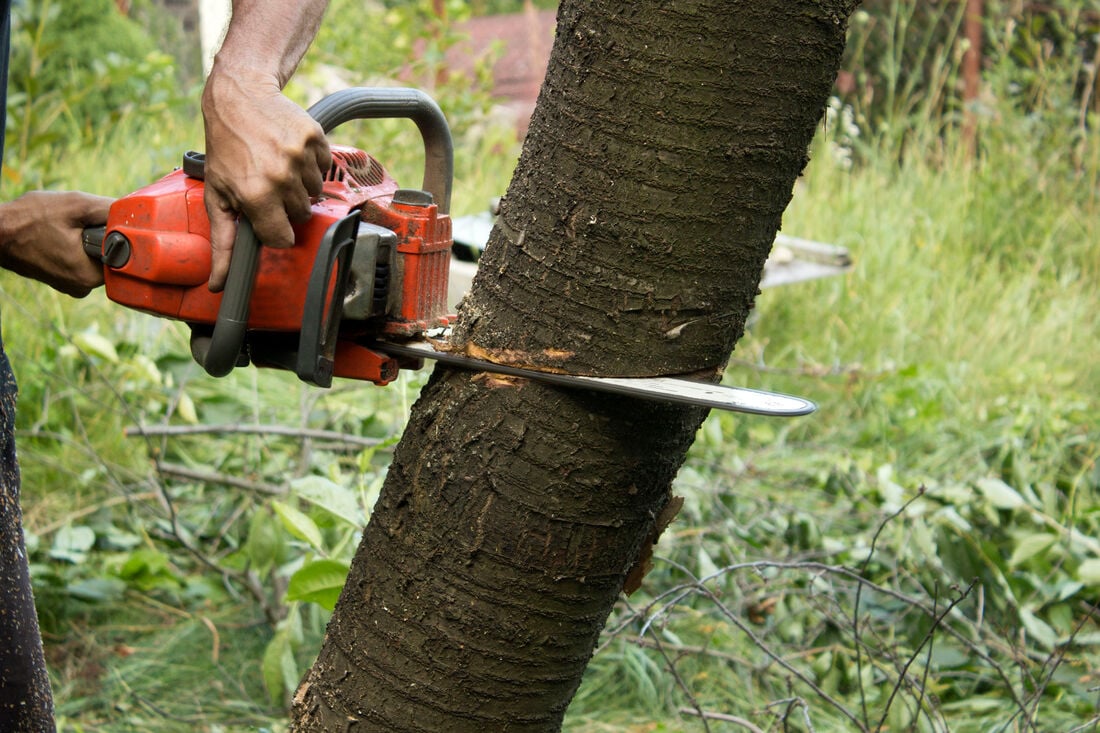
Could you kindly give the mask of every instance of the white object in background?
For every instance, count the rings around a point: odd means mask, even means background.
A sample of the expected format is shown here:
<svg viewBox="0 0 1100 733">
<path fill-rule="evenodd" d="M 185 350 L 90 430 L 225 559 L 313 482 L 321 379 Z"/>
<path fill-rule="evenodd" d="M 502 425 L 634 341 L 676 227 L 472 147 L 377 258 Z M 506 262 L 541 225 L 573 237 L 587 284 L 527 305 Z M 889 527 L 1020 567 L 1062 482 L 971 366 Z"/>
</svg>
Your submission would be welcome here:
<svg viewBox="0 0 1100 733">
<path fill-rule="evenodd" d="M 199 0 L 199 18 L 200 40 L 203 63 L 204 76 L 209 73 L 213 59 L 223 40 L 231 14 L 231 0 Z"/>
</svg>

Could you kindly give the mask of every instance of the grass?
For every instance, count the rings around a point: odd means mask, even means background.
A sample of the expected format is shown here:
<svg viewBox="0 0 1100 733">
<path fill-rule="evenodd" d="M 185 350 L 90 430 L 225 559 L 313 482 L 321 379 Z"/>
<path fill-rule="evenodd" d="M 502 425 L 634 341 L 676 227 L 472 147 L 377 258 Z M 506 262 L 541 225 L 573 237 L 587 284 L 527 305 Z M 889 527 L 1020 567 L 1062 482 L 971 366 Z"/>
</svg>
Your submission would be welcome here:
<svg viewBox="0 0 1100 733">
<path fill-rule="evenodd" d="M 856 167 L 835 164 L 824 132 L 783 224 L 786 232 L 848 246 L 856 265 L 842 277 L 767 291 L 760 296 L 752 332 L 737 346 L 731 381 L 809 396 L 820 403 L 817 415 L 788 423 L 716 414 L 708 418 L 676 487 L 688 499 L 643 597 L 620 606 L 571 712 L 569 730 L 603 730 L 610 720 L 622 730 L 702 730 L 698 713 L 717 713 L 712 725 L 790 730 L 1025 730 L 1066 730 L 1096 718 L 1096 636 L 1095 519 L 1100 484 L 1097 386 L 1099 318 L 1095 145 L 1084 168 L 1049 164 L 1041 149 L 1010 130 L 992 129 L 980 161 L 897 159 L 871 148 Z"/>
<path fill-rule="evenodd" d="M 819 403 L 816 415 L 787 421 L 717 413 L 708 418 L 674 487 L 686 505 L 661 542 L 646 587 L 618 605 L 566 720 L 569 731 L 830 730 L 1000 731 L 1085 729 L 1097 723 L 1097 593 L 1100 588 L 1100 357 L 1100 200 L 1100 146 L 1049 102 L 1049 114 L 1018 114 L 1007 101 L 983 119 L 977 160 L 921 105 L 914 126 L 860 138 L 838 123 L 823 128 L 784 222 L 785 232 L 846 246 L 855 266 L 841 277 L 765 291 L 728 372 L 730 382 L 805 395 Z M 323 502 L 349 499 L 368 506 L 424 374 L 385 389 L 363 387 L 324 394 L 298 387 L 287 375 L 245 370 L 223 380 L 206 380 L 186 356 L 186 329 L 114 309 L 99 294 L 78 302 L 8 275 L 0 280 L 6 346 L 20 379 L 19 430 L 30 550 L 62 731 L 282 730 L 286 693 L 317 647 L 327 613 L 317 604 L 282 600 L 286 583 L 311 555 L 343 559 L 357 534 L 324 510 Z M 169 170 L 202 133 L 196 120 L 123 121 L 110 135 L 36 159 L 66 163 L 38 176 L 70 188 L 120 195 Z M 506 185 L 515 151 L 501 132 L 482 122 L 459 124 L 455 213 L 477 212 Z M 404 126 L 372 124 L 354 144 L 392 154 L 399 180 L 418 180 L 421 164 Z M 233 431 L 241 423 L 328 430 L 380 439 L 381 446 L 357 447 Z M 164 425 L 207 425 L 216 432 L 192 437 L 126 437 L 127 428 Z M 306 520 L 275 512 L 271 486 L 297 499 Z M 218 474 L 221 482 L 153 469 L 157 460 L 174 469 Z M 297 480 L 308 475 L 330 493 L 309 495 Z M 309 544 L 310 523 L 322 544 Z"/>
</svg>

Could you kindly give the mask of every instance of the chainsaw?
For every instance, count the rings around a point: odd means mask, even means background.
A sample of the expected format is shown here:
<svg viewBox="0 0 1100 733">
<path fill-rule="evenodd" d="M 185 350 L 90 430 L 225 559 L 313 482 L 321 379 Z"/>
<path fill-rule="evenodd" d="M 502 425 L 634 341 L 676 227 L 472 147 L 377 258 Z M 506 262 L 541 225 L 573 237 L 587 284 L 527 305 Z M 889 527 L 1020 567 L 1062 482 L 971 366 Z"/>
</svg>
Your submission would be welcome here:
<svg viewBox="0 0 1100 733">
<path fill-rule="evenodd" d="M 376 158 L 354 147 L 331 144 L 332 163 L 306 223 L 294 225 L 295 243 L 291 248 L 262 248 L 246 218 L 240 218 L 224 291 L 214 294 L 207 287 L 211 266 L 210 225 L 203 201 L 204 155 L 185 152 L 180 168 L 111 204 L 106 225 L 83 231 L 85 252 L 103 263 L 105 290 L 109 299 L 126 307 L 190 324 L 192 357 L 212 376 L 220 377 L 243 365 L 293 370 L 302 381 L 327 388 L 335 377 L 389 384 L 401 370 L 421 368 L 426 358 L 462 368 L 521 377 L 568 387 L 616 393 L 633 397 L 773 416 L 805 415 L 817 409 L 811 401 L 787 395 L 669 377 L 629 378 L 595 377 L 543 372 L 479 360 L 447 349 L 447 289 L 452 243 L 449 209 L 453 174 L 453 145 L 447 121 L 435 101 L 415 89 L 352 88 L 327 96 L 308 110 L 327 134 L 340 124 L 357 119 L 404 118 L 415 122 L 424 144 L 424 175 L 420 189 L 401 188 Z"/>
</svg>

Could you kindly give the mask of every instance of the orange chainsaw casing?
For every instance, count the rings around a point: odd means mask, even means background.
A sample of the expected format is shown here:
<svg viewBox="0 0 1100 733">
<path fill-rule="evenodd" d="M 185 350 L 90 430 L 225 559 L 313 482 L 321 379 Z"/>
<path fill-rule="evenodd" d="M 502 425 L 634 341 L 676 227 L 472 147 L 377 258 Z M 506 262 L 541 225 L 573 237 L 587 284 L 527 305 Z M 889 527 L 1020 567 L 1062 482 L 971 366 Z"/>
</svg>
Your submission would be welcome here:
<svg viewBox="0 0 1100 733">
<path fill-rule="evenodd" d="M 452 234 L 450 216 L 440 213 L 435 203 L 415 205 L 393 201 L 399 185 L 372 156 L 355 148 L 332 145 L 333 163 L 320 195 L 313 200 L 311 220 L 294 226 L 295 246 L 283 249 L 262 247 L 248 313 L 248 331 L 300 333 L 306 305 L 307 283 L 317 260 L 318 245 L 330 227 L 357 209 L 361 220 L 394 232 L 397 247 L 389 266 L 389 286 L 385 316 L 360 323 L 342 323 L 336 353 L 333 374 L 385 384 L 397 374 L 394 359 L 371 351 L 357 342 L 388 335 L 410 338 L 447 323 L 446 304 Z M 204 182 L 180 169 L 111 204 L 104 241 L 120 234 L 129 243 L 129 256 L 121 266 L 104 266 L 106 294 L 113 302 L 148 313 L 193 324 L 214 325 L 223 295 L 207 289 L 211 266 L 210 224 L 203 202 Z"/>
</svg>

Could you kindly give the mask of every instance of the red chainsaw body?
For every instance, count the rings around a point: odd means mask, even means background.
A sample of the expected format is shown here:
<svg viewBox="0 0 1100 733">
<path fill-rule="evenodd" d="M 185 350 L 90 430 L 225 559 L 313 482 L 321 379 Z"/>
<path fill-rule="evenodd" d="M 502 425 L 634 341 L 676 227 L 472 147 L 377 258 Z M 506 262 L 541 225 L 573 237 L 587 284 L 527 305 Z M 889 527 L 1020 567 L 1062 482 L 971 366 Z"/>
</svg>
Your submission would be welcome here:
<svg viewBox="0 0 1100 733">
<path fill-rule="evenodd" d="M 451 220 L 433 203 L 415 205 L 393 201 L 398 184 L 373 157 L 355 148 L 332 145 L 334 162 L 320 195 L 312 202 L 312 219 L 295 227 L 295 246 L 284 249 L 262 247 L 248 314 L 248 330 L 294 333 L 300 331 L 306 305 L 306 287 L 317 258 L 319 244 L 329 227 L 357 209 L 361 220 L 394 232 L 397 245 L 388 266 L 390 283 L 385 313 L 367 323 L 347 323 L 348 336 L 362 341 L 365 331 L 378 335 L 417 336 L 425 330 L 446 324 L 446 303 L 451 243 Z M 124 236 L 130 250 L 124 264 L 105 267 L 105 290 L 111 301 L 158 316 L 199 324 L 215 324 L 223 294 L 210 292 L 207 286 L 211 265 L 210 224 L 203 202 L 204 182 L 178 169 L 150 185 L 112 203 L 105 231 L 108 239 L 114 234 Z M 390 360 L 348 340 L 337 348 L 334 374 L 385 383 L 397 372 Z M 389 363 L 389 367 L 379 367 L 378 359 Z"/>
</svg>

